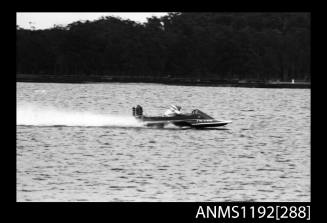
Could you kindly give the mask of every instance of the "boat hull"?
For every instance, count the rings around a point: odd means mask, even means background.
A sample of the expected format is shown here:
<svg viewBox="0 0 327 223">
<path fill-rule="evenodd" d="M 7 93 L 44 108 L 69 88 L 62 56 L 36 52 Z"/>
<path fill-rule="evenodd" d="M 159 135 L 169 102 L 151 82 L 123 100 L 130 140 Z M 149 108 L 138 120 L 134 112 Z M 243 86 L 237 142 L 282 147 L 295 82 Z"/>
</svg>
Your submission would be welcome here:
<svg viewBox="0 0 327 223">
<path fill-rule="evenodd" d="M 192 119 L 187 119 L 183 120 L 183 119 L 178 120 L 169 118 L 165 119 L 161 117 L 145 117 L 139 120 L 144 122 L 145 126 L 152 127 L 157 127 L 162 128 L 168 124 L 172 124 L 179 127 L 203 128 L 218 127 L 224 126 L 232 122 L 230 121 L 222 121 L 211 119 L 204 119 L 200 120 Z"/>
<path fill-rule="evenodd" d="M 231 122 L 229 121 L 219 121 L 215 122 L 208 123 L 192 124 L 191 127 L 194 128 L 203 128 L 218 127 L 224 126 L 228 124 L 229 123 Z"/>
</svg>

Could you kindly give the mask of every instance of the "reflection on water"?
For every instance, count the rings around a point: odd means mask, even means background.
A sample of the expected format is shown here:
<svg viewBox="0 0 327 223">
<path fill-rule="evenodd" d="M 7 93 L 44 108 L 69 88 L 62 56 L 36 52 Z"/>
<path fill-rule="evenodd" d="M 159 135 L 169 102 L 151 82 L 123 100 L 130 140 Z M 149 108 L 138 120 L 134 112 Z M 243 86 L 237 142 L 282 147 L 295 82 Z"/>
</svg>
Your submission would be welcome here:
<svg viewBox="0 0 327 223">
<path fill-rule="evenodd" d="M 17 105 L 19 111 L 29 105 L 55 108 L 59 111 L 70 111 L 70 121 L 79 119 L 83 124 L 87 123 L 80 114 L 84 112 L 95 114 L 113 116 L 117 115 L 130 116 L 132 105 L 141 104 L 147 114 L 162 114 L 168 104 L 180 104 L 185 112 L 198 108 L 218 119 L 233 120 L 227 127 L 210 130 L 180 129 L 170 125 L 164 129 L 118 126 L 92 126 L 75 124 L 70 126 L 59 125 L 42 126 L 33 124 L 17 126 L 17 201 L 310 201 L 310 89 L 273 89 L 173 86 L 150 84 L 63 84 L 17 83 Z"/>
</svg>

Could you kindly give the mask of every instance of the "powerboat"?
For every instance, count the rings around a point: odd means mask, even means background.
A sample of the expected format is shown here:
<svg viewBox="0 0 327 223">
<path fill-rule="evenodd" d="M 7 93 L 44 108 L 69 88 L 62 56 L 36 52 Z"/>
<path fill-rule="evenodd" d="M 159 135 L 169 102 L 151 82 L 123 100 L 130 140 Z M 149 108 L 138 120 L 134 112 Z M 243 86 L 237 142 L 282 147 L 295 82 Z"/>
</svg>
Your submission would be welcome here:
<svg viewBox="0 0 327 223">
<path fill-rule="evenodd" d="M 181 107 L 179 106 L 171 105 L 168 109 L 163 116 L 147 116 L 143 115 L 143 108 L 139 105 L 133 108 L 133 115 L 138 121 L 143 122 L 145 126 L 154 127 L 163 127 L 171 123 L 176 126 L 181 127 L 201 128 L 220 127 L 232 122 L 232 121 L 221 120 L 217 120 L 203 112 L 198 109 L 193 110 L 191 113 L 181 113 L 180 111 Z"/>
</svg>

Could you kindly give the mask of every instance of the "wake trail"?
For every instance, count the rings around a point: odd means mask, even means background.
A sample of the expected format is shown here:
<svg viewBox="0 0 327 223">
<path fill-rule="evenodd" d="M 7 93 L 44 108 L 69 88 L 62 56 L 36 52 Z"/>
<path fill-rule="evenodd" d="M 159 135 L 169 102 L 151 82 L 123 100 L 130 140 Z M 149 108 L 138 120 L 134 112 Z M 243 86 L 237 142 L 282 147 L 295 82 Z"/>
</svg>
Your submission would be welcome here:
<svg viewBox="0 0 327 223">
<path fill-rule="evenodd" d="M 101 126 L 124 127 L 143 127 L 142 123 L 139 122 L 132 116 L 125 115 L 99 114 L 91 112 L 71 111 L 48 107 L 44 107 L 33 105 L 17 105 L 16 124 L 19 125 L 44 126 Z"/>
</svg>

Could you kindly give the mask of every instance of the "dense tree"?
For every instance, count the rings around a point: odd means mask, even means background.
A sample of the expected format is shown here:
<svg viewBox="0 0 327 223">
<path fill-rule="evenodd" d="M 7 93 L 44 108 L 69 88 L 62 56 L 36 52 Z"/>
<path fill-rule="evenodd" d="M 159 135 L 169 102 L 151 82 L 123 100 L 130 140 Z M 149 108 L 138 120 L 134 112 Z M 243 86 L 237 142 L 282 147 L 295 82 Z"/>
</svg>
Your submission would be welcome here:
<svg viewBox="0 0 327 223">
<path fill-rule="evenodd" d="M 65 26 L 57 26 L 44 30 L 29 30 L 16 26 L 16 46 L 17 54 L 16 59 L 17 73 L 65 75 L 105 75 L 128 76 L 170 76 L 196 78 L 201 77 L 220 79 L 290 80 L 291 78 L 302 79 L 310 79 L 310 13 L 169 13 L 161 18 L 154 17 L 150 18 L 143 24 L 117 17 L 103 17 L 95 21 L 78 21 Z"/>
</svg>

